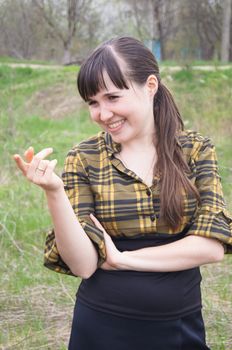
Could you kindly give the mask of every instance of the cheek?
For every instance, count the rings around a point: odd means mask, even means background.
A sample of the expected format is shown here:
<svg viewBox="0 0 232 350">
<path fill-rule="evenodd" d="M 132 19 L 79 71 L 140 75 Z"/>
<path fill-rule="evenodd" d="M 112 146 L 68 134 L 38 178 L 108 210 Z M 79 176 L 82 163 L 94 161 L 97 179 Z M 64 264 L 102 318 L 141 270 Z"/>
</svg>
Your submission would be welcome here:
<svg viewBox="0 0 232 350">
<path fill-rule="evenodd" d="M 99 114 L 97 110 L 98 109 L 89 109 L 90 117 L 92 121 L 98 121 L 99 119 L 98 114 Z"/>
</svg>

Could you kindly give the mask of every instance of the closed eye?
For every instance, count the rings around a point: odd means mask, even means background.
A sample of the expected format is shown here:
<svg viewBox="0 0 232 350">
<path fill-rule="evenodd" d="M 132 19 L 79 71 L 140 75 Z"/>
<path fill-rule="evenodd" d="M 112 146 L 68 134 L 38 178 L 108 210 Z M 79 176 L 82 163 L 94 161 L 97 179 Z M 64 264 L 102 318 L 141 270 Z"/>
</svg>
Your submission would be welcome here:
<svg viewBox="0 0 232 350">
<path fill-rule="evenodd" d="M 117 99 L 121 96 L 114 95 L 110 95 L 109 94 L 108 99 L 112 101 Z"/>
<path fill-rule="evenodd" d="M 121 97 L 117 95 L 108 95 L 107 93 L 106 98 L 110 101 L 115 101 Z M 87 103 L 89 106 L 96 106 L 98 102 L 94 100 L 88 100 Z"/>
<path fill-rule="evenodd" d="M 97 102 L 93 100 L 89 100 L 88 102 L 87 100 L 87 104 L 90 106 L 96 105 Z"/>
</svg>

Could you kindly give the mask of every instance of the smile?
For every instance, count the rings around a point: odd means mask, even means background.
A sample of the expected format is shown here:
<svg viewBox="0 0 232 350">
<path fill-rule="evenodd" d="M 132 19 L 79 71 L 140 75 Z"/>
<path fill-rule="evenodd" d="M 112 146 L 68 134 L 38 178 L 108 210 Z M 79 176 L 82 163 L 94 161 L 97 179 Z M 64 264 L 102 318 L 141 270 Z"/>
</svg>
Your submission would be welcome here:
<svg viewBox="0 0 232 350">
<path fill-rule="evenodd" d="M 108 124 L 109 129 L 114 129 L 118 127 L 124 123 L 125 121 L 125 119 L 121 119 L 123 120 L 120 120 L 114 123 Z"/>
</svg>

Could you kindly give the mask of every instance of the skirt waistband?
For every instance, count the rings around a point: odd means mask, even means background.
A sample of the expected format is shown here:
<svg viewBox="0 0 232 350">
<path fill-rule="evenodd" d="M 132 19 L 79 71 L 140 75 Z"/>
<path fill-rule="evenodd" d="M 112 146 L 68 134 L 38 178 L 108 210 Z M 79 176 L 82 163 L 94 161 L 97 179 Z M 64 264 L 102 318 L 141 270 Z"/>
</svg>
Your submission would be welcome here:
<svg viewBox="0 0 232 350">
<path fill-rule="evenodd" d="M 175 234 L 159 233 L 153 233 L 142 235 L 140 234 L 135 236 L 129 237 L 121 236 L 123 237 L 111 237 L 117 249 L 121 251 L 130 250 L 142 249 L 142 248 L 158 246 L 168 244 L 179 240 L 185 237 L 186 233 L 187 232 L 183 232 Z"/>
</svg>

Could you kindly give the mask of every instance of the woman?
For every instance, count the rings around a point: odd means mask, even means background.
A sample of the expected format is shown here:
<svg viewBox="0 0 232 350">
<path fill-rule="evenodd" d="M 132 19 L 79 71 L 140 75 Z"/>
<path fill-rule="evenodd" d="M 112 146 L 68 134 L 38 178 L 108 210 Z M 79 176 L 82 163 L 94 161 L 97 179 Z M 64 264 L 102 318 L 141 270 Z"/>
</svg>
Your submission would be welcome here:
<svg viewBox="0 0 232 350">
<path fill-rule="evenodd" d="M 232 221 L 225 209 L 214 148 L 210 140 L 193 131 L 185 131 L 180 114 L 170 93 L 161 81 L 157 63 L 151 52 L 138 40 L 126 36 L 103 43 L 88 57 L 81 67 L 78 77 L 78 88 L 81 96 L 88 103 L 91 119 L 102 127 L 103 131 L 79 144 L 70 151 L 66 159 L 62 180 L 54 173 L 56 160 L 49 161 L 45 159 L 53 149 L 44 149 L 36 155 L 31 147 L 25 153 L 26 162 L 18 155 L 14 155 L 17 164 L 27 178 L 44 189 L 55 228 L 47 237 L 45 255 L 45 265 L 54 270 L 79 276 L 83 279 L 79 288 L 74 313 L 69 349 L 112 349 L 203 350 L 208 348 L 205 342 L 205 332 L 201 312 L 200 272 L 199 266 L 209 263 L 218 262 L 223 259 L 225 247 L 229 250 L 232 240 Z"/>
</svg>

